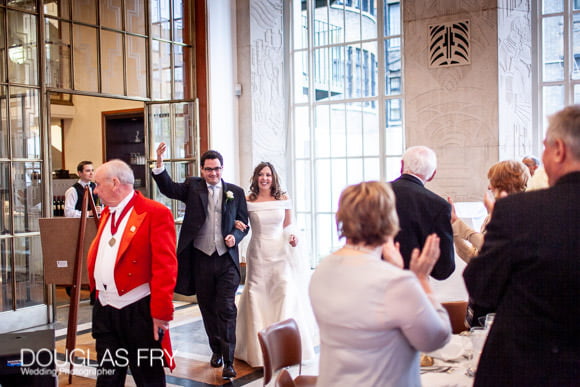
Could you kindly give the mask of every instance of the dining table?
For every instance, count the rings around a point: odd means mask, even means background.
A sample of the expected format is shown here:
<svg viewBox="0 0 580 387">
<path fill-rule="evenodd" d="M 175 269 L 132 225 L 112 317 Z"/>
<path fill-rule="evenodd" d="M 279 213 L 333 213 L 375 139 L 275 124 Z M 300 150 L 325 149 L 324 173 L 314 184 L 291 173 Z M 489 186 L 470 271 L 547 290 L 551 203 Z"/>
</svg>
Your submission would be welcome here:
<svg viewBox="0 0 580 387">
<path fill-rule="evenodd" d="M 471 387 L 474 381 L 474 377 L 470 373 L 472 350 L 469 334 L 465 333 L 452 335 L 450 341 L 441 349 L 425 354 L 433 359 L 433 365 L 421 367 L 420 371 L 421 383 L 423 387 Z"/>
</svg>

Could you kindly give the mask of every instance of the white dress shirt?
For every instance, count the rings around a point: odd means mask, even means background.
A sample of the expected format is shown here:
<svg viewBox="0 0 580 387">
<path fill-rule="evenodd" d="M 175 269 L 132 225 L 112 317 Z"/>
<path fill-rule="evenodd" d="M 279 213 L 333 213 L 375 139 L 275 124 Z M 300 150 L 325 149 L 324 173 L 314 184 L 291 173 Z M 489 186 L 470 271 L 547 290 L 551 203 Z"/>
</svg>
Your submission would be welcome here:
<svg viewBox="0 0 580 387">
<path fill-rule="evenodd" d="M 65 200 L 64 217 L 70 217 L 81 218 L 81 211 L 76 210 L 76 204 L 78 200 L 78 195 L 77 191 L 73 185 L 66 190 L 65 195 Z M 91 183 L 89 182 L 84 182 L 79 179 L 78 182 L 84 188 Z M 89 191 L 92 196 L 92 190 L 89 185 Z"/>
<path fill-rule="evenodd" d="M 121 239 L 128 221 L 133 210 L 132 208 L 128 211 L 120 222 L 117 230 L 114 236 L 116 242 L 111 246 L 109 242 L 113 236 L 111 232 L 112 213 L 116 213 L 116 217 L 121 213 L 127 204 L 134 196 L 134 192 L 132 192 L 121 201 L 118 206 L 109 208 L 111 214 L 108 218 L 100 238 L 94 272 L 96 287 L 99 292 L 99 300 L 103 306 L 110 305 L 118 309 L 120 309 L 137 301 L 145 297 L 150 294 L 150 288 L 149 283 L 145 283 L 133 289 L 122 296 L 118 294 L 114 277 L 114 270 Z"/>
</svg>

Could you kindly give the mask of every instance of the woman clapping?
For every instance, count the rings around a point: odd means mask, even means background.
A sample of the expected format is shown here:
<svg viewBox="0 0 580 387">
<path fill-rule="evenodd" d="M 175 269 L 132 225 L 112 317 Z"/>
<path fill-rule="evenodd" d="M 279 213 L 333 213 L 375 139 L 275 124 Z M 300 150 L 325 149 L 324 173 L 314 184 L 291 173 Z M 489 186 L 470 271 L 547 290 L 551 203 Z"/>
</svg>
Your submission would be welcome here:
<svg viewBox="0 0 580 387">
<path fill-rule="evenodd" d="M 312 277 L 310 285 L 310 294 L 313 310 L 320 329 L 320 364 L 317 386 L 420 386 L 419 361 L 419 351 L 430 352 L 444 346 L 451 337 L 451 328 L 447 312 L 436 300 L 429 285 L 429 275 L 439 256 L 439 238 L 435 235 L 428 236 L 421 254 L 417 249 L 413 252 L 409 270 L 402 270 L 402 259 L 397 245 L 392 242 L 399 228 L 394 193 L 387 184 L 376 182 L 365 182 L 345 188 L 341 195 L 336 219 L 339 236 L 346 238 L 346 245 L 322 260 Z"/>
</svg>

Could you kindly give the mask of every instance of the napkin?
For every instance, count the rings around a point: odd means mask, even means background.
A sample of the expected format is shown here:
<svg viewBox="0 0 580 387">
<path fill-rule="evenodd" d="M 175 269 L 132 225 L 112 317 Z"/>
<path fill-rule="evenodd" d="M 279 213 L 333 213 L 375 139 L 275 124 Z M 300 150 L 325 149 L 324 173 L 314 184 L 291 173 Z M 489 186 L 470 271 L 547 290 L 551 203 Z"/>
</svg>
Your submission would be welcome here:
<svg viewBox="0 0 580 387">
<path fill-rule="evenodd" d="M 427 354 L 428 356 L 445 361 L 451 361 L 458 360 L 462 358 L 466 352 L 467 347 L 472 345 L 471 344 L 468 336 L 453 335 L 448 343 L 443 347 Z"/>
</svg>

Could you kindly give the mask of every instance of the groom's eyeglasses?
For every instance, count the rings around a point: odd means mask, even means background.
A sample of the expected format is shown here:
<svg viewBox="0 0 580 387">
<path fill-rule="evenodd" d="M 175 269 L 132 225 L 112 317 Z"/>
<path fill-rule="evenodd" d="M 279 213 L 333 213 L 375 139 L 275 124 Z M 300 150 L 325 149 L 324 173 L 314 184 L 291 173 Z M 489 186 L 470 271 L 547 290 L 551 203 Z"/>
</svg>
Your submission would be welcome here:
<svg viewBox="0 0 580 387">
<path fill-rule="evenodd" d="M 203 169 L 204 171 L 209 173 L 212 172 L 218 172 L 222 169 L 224 168 L 220 166 L 220 167 L 211 168 L 207 167 L 204 167 Z"/>
</svg>

